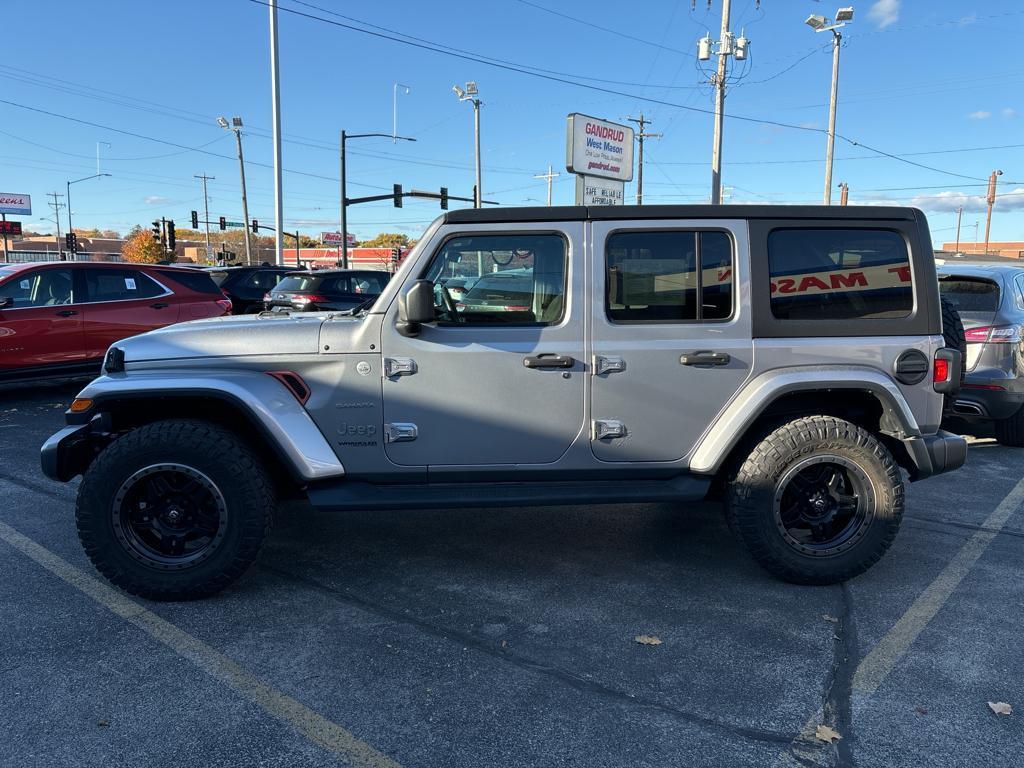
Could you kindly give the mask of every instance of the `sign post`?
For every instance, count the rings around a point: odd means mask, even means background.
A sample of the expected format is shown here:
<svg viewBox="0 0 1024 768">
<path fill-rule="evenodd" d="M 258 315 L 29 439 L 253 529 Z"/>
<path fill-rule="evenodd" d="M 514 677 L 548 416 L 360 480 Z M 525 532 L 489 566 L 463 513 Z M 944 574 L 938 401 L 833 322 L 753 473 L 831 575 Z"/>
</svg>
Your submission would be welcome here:
<svg viewBox="0 0 1024 768">
<path fill-rule="evenodd" d="M 577 175 L 576 205 L 624 205 L 624 184 L 633 178 L 633 160 L 634 132 L 631 127 L 572 112 L 567 119 L 567 148 L 566 167 L 569 172 Z"/>
<path fill-rule="evenodd" d="M 0 217 L 4 223 L 3 228 L 3 259 L 7 262 L 8 254 L 8 234 L 21 234 L 20 223 L 11 222 L 17 227 L 17 232 L 6 224 L 6 214 L 31 216 L 31 197 L 27 194 L 0 192 Z"/>
</svg>

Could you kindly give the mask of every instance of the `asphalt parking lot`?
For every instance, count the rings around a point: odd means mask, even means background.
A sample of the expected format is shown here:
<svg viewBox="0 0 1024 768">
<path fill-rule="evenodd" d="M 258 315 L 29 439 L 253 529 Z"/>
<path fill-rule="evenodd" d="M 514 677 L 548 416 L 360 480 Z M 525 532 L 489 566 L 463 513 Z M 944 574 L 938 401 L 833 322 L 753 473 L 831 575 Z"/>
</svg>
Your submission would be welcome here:
<svg viewBox="0 0 1024 768">
<path fill-rule="evenodd" d="M 1024 745 L 1024 651 L 1020 636 L 1024 585 L 1024 452 L 978 439 L 963 471 L 909 487 L 907 516 L 894 548 L 873 570 L 842 587 L 794 587 L 770 579 L 732 542 L 717 505 L 584 507 L 327 515 L 293 504 L 284 509 L 257 566 L 233 588 L 203 603 L 155 604 L 124 596 L 101 581 L 78 547 L 72 516 L 75 486 L 52 483 L 38 473 L 38 447 L 59 425 L 77 386 L 68 384 L 0 390 L 0 764 L 14 766 L 549 766 L 1019 766 Z M 828 744 L 813 735 L 821 723 L 843 737 Z M 1013 715 L 995 715 L 988 702 L 1010 702 Z M 660 645 L 636 643 L 637 635 L 656 636 Z"/>
</svg>

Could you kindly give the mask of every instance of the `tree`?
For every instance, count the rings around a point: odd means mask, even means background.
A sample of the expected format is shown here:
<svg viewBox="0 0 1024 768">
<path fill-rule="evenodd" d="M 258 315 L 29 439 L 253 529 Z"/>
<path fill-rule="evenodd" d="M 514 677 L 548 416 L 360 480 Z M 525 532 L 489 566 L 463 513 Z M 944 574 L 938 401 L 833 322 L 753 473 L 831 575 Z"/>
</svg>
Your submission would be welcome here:
<svg viewBox="0 0 1024 768">
<path fill-rule="evenodd" d="M 406 247 L 411 243 L 407 235 L 399 233 L 381 233 L 371 240 L 361 242 L 361 247 Z"/>
<path fill-rule="evenodd" d="M 156 263 L 167 258 L 162 246 L 153 239 L 151 232 L 135 226 L 122 246 L 122 255 L 125 261 L 133 263 Z"/>
</svg>

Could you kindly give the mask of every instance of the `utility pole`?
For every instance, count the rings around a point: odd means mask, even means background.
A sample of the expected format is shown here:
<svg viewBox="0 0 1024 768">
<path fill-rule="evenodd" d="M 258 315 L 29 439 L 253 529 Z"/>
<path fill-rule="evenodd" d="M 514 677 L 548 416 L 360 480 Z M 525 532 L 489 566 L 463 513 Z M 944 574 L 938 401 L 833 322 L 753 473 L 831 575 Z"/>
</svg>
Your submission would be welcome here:
<svg viewBox="0 0 1024 768">
<path fill-rule="evenodd" d="M 957 210 L 956 238 L 955 252 L 959 253 L 960 247 L 960 241 L 961 223 L 963 208 L 961 205 Z"/>
<path fill-rule="evenodd" d="M 840 192 L 840 205 L 844 206 L 848 205 L 848 197 L 849 187 L 846 182 L 842 182 L 839 184 Z"/>
<path fill-rule="evenodd" d="M 718 54 L 718 64 L 714 84 L 716 90 L 715 97 L 715 104 L 711 190 L 711 204 L 721 204 L 721 164 L 725 91 L 728 52 L 727 48 L 731 48 L 731 35 L 729 31 L 730 9 L 730 0 L 722 0 L 722 14 L 720 44 L 720 50 Z"/>
<path fill-rule="evenodd" d="M 643 189 L 644 149 L 644 142 L 645 138 L 661 138 L 662 134 L 658 133 L 645 133 L 644 126 L 654 121 L 646 118 L 641 111 L 639 118 L 626 117 L 628 121 L 637 123 L 640 131 L 636 134 L 639 144 L 638 175 L 638 180 L 636 196 L 636 205 L 642 205 Z"/>
<path fill-rule="evenodd" d="M 240 117 L 234 116 L 230 124 L 222 115 L 216 120 L 223 129 L 234 131 L 236 137 L 241 179 L 241 194 L 243 213 L 245 244 L 246 265 L 253 265 L 251 250 L 249 229 L 250 225 L 247 203 L 246 183 L 241 136 L 241 129 L 244 123 Z"/>
<path fill-rule="evenodd" d="M 54 199 L 49 205 L 54 209 L 54 219 L 56 226 L 56 239 L 58 252 L 62 261 L 67 260 L 61 242 L 60 217 L 58 209 L 64 205 L 57 199 L 64 196 L 56 192 L 52 192 L 47 194 Z"/>
<path fill-rule="evenodd" d="M 283 212 L 282 189 L 281 142 L 280 95 L 278 42 L 278 13 L 277 0 L 268 0 L 270 33 L 270 49 L 272 100 L 272 134 L 274 153 L 274 195 L 275 217 L 275 263 L 279 265 L 283 264 Z"/>
<path fill-rule="evenodd" d="M 212 258 L 212 249 L 210 237 L 207 184 L 207 180 L 215 180 L 215 177 L 210 177 L 205 174 L 199 175 L 194 175 L 194 178 L 202 179 L 204 198 L 204 216 L 206 232 L 206 257 L 208 260 Z"/>
<path fill-rule="evenodd" d="M 1001 170 L 994 170 L 990 175 L 988 183 L 987 198 L 987 214 L 986 223 L 985 246 L 984 253 L 988 253 L 989 248 L 990 228 L 993 208 L 996 198 L 996 193 L 997 177 L 1003 174 Z"/>
<path fill-rule="evenodd" d="M 551 164 L 550 163 L 546 174 L 537 174 L 532 177 L 536 179 L 547 179 L 547 206 L 552 207 L 552 187 L 553 179 L 561 175 L 559 172 L 553 172 Z"/>
<path fill-rule="evenodd" d="M 827 18 L 819 14 L 812 14 L 804 22 L 816 32 L 830 31 L 833 36 L 833 50 L 832 77 L 830 94 L 829 125 L 827 133 L 827 145 L 823 201 L 824 205 L 831 205 L 831 191 L 836 117 L 840 52 L 842 41 L 842 35 L 838 30 L 853 20 L 854 10 L 851 6 L 838 9 L 834 22 L 830 24 Z"/>
</svg>

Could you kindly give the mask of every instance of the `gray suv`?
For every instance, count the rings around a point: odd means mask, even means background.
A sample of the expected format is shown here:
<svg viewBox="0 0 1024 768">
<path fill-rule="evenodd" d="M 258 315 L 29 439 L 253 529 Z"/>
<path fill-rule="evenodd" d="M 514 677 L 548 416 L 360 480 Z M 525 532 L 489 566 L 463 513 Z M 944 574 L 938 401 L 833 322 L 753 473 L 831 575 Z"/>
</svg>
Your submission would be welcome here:
<svg viewBox="0 0 1024 768">
<path fill-rule="evenodd" d="M 912 482 L 963 465 L 966 441 L 939 429 L 944 400 L 960 383 L 961 353 L 944 341 L 939 293 L 927 224 L 919 210 L 892 207 L 624 206 L 451 211 L 433 223 L 375 302 L 355 312 L 224 318 L 179 325 L 119 342 L 108 351 L 102 375 L 80 392 L 67 413 L 68 426 L 43 445 L 45 474 L 62 482 L 82 474 L 75 519 L 85 551 L 104 576 L 129 592 L 155 599 L 186 599 L 212 594 L 240 576 L 257 556 L 279 498 L 300 495 L 317 508 L 337 510 L 654 502 L 681 504 L 710 497 L 723 498 L 728 524 L 757 562 L 780 579 L 807 584 L 830 584 L 858 575 L 879 559 L 895 538 L 904 508 L 904 471 Z M 445 287 L 469 284 L 473 301 Z"/>
<path fill-rule="evenodd" d="M 962 389 L 953 404 L 953 414 L 974 422 L 992 422 L 999 443 L 1024 448 L 1024 305 L 1024 268 L 1014 263 L 967 263 L 950 261 L 938 266 L 940 291 L 943 298 L 956 307 L 964 326 L 966 346 L 966 374 Z"/>
</svg>

